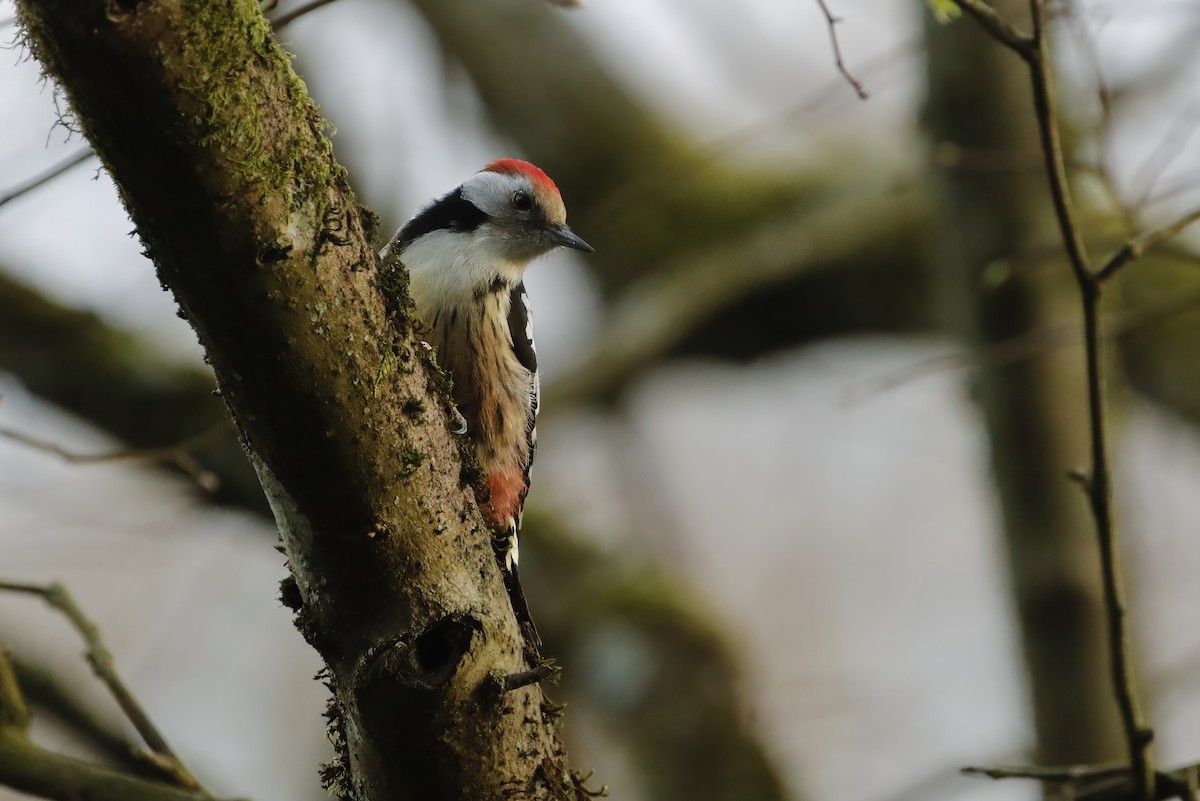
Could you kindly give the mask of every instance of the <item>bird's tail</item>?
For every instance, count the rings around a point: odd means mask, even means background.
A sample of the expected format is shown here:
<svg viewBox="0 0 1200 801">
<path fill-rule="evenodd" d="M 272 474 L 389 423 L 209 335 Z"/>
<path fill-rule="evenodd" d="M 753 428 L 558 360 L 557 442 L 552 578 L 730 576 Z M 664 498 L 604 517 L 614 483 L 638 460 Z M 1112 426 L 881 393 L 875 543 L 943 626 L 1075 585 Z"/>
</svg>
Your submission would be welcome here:
<svg viewBox="0 0 1200 801">
<path fill-rule="evenodd" d="M 516 565 L 513 565 L 510 570 L 505 571 L 505 585 L 518 623 L 528 645 L 532 646 L 533 653 L 539 661 L 542 642 L 532 618 L 520 581 Z"/>
<path fill-rule="evenodd" d="M 516 537 L 497 538 L 493 540 L 496 551 L 496 556 L 504 578 L 505 585 L 516 619 L 521 630 L 526 644 L 526 652 L 532 666 L 541 661 L 540 650 L 542 644 L 540 636 L 534 623 L 521 584 L 516 561 L 513 557 L 514 548 L 512 540 Z"/>
</svg>

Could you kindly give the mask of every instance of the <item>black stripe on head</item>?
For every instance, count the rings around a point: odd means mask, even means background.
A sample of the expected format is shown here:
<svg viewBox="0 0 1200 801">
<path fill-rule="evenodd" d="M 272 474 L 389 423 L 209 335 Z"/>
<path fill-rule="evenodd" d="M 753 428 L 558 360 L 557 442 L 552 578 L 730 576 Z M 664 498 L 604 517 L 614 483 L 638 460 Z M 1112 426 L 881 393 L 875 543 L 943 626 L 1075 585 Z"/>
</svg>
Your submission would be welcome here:
<svg viewBox="0 0 1200 801">
<path fill-rule="evenodd" d="M 423 235 L 440 230 L 467 232 L 477 229 L 487 219 L 487 215 L 462 194 L 461 188 L 458 188 L 429 205 L 403 226 L 396 238 L 397 245 L 402 249 Z"/>
<path fill-rule="evenodd" d="M 537 372 L 537 361 L 530 322 L 530 315 L 527 295 L 523 283 L 515 284 L 510 293 L 510 305 L 508 319 L 509 330 L 513 345 L 514 353 L 521 365 L 531 372 Z"/>
</svg>

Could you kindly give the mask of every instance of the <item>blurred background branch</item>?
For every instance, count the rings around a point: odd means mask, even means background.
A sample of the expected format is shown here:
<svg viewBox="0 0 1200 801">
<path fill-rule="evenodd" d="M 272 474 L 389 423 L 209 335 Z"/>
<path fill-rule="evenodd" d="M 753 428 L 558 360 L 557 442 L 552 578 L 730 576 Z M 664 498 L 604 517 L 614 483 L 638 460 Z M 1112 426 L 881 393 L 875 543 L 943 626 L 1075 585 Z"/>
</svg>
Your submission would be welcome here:
<svg viewBox="0 0 1200 801">
<path fill-rule="evenodd" d="M 995 790 L 930 769 L 994 755 L 1059 763 L 1117 758 L 1121 741 L 1098 651 L 1096 559 L 1083 503 L 1063 476 L 1084 450 L 1078 400 L 1079 313 L 1046 222 L 1023 65 L 977 31 L 973 20 L 923 28 L 923 4 L 828 7 L 871 103 L 859 103 L 831 76 L 828 30 L 809 3 L 752 2 L 729 13 L 711 3 L 589 4 L 565 16 L 537 0 L 343 0 L 303 14 L 287 35 L 316 93 L 339 114 L 338 149 L 354 175 L 388 174 L 394 184 L 370 199 L 398 219 L 496 153 L 538 161 L 560 183 L 574 226 L 601 250 L 589 264 L 539 264 L 539 344 L 596 305 L 594 328 L 546 363 L 546 423 L 526 550 L 534 607 L 555 611 L 544 625 L 578 724 L 571 732 L 618 794 L 633 798 L 984 797 Z M 1195 149 L 1185 133 L 1194 105 L 1163 89 L 1192 72 L 1200 17 L 1186 4 L 1077 2 L 1061 5 L 1061 118 L 1082 233 L 1091 252 L 1118 254 L 1136 232 L 1169 224 L 1195 205 Z M 62 199 L 85 171 L 70 172 L 2 207 L 10 226 L 0 274 L 0 366 L 39 396 L 113 433 L 131 449 L 156 449 L 193 437 L 222 417 L 208 374 L 197 361 L 165 353 L 158 333 L 82 298 L 85 278 L 110 264 L 92 259 L 72 273 L 70 247 L 79 233 L 43 249 L 54 264 L 11 244 L 26 238 L 31 208 L 62 216 L 56 234 L 85 217 Z M 1200 272 L 1187 237 L 1148 254 L 1106 291 L 1103 338 L 1125 372 L 1110 383 L 1136 391 L 1118 405 L 1114 436 L 1127 449 L 1144 434 L 1147 400 L 1200 422 Z M 1130 460 L 1124 482 L 1160 475 L 1152 490 L 1122 491 L 1147 641 L 1137 643 L 1153 670 L 1189 686 L 1190 517 L 1162 520 L 1195 486 L 1181 464 L 1190 452 L 1190 427 L 1179 420 L 1147 461 Z M 266 508 L 233 436 L 209 443 L 194 454 L 223 480 L 220 493 L 186 500 L 187 515 L 214 503 Z M 1006 663 L 1007 617 L 981 622 L 981 601 L 1006 588 L 990 583 L 994 569 L 1012 580 L 1023 663 Z M 1175 691 L 1155 711 L 1162 742 L 1186 757 L 1194 693 Z M 20 419 L 20 388 L 0 407 L 9 428 L 76 453 L 97 453 L 122 445 L 74 445 L 84 439 Z M 250 550 L 219 563 L 211 532 L 182 561 L 216 572 L 232 595 Z M 442 155 L 406 162 L 402 121 L 425 117 Z M 958 549 L 989 546 L 995 490 L 1001 558 L 975 571 Z M 547 284 L 541 276 L 583 273 L 587 288 L 577 296 Z M 52 678 L 45 654 L 19 642 L 32 677 Z M 959 396 L 946 370 L 964 368 L 981 416 Z M 153 542 L 165 550 L 183 548 L 185 535 L 157 522 Z M 1007 685 L 1029 675 L 1030 708 L 1004 701 Z M 991 453 L 996 486 L 978 480 L 973 447 Z M 82 287 L 74 295 L 44 277 L 65 273 Z M 1012 35 L 1027 37 L 1023 6 L 1014 4 Z M 965 439 L 967 457 L 949 455 L 938 444 Z M 91 482 L 122 471 L 119 465 L 81 472 Z M 425 60 L 423 83 L 398 55 Z M 293 16 L 311 3 L 282 3 L 273 13 Z M 753 500 L 756 487 L 775 488 L 776 502 Z M 112 502 L 127 517 L 147 500 Z M 39 170 L 14 166 L 7 187 Z M 359 136 L 379 127 L 376 150 Z"/>
<path fill-rule="evenodd" d="M 111 655 L 103 643 L 97 626 L 88 619 L 67 590 L 60 583 L 43 586 L 0 580 L 0 591 L 37 596 L 65 616 L 83 639 L 86 646 L 85 657 L 98 679 L 106 686 L 121 709 L 148 746 L 147 759 L 162 772 L 163 778 L 184 789 L 204 792 L 195 778 L 182 762 L 150 719 L 139 702 L 118 675 Z"/>
</svg>

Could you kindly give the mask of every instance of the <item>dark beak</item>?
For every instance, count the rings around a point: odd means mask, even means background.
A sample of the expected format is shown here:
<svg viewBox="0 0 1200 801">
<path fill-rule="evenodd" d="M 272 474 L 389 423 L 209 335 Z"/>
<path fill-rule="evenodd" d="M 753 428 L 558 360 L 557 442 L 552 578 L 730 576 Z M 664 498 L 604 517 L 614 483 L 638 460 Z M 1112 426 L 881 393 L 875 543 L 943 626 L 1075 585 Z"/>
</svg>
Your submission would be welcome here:
<svg viewBox="0 0 1200 801">
<path fill-rule="evenodd" d="M 564 224 L 552 226 L 550 230 L 551 239 L 559 245 L 570 248 L 589 253 L 594 252 L 594 248 L 589 245 Z"/>
</svg>

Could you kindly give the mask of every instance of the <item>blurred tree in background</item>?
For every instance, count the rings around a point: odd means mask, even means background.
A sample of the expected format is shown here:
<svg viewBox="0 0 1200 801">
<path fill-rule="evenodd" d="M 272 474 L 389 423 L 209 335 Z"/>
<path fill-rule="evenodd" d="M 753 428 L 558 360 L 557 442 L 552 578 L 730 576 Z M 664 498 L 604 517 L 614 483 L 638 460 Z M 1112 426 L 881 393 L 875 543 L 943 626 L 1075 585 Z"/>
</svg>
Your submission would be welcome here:
<svg viewBox="0 0 1200 801">
<path fill-rule="evenodd" d="M 821 98 L 854 96 L 833 71 L 823 19 L 813 6 L 808 55 L 826 82 L 802 115 L 782 108 L 771 124 L 803 140 L 809 157 L 749 156 L 707 141 L 614 66 L 585 8 L 568 12 L 533 0 L 340 0 L 299 19 L 316 27 L 339 15 L 391 20 L 423 32 L 438 50 L 448 95 L 468 87 L 490 148 L 528 157 L 556 179 L 571 210 L 572 225 L 598 249 L 585 269 L 600 323 L 547 384 L 543 448 L 553 448 L 554 431 L 603 414 L 623 440 L 639 438 L 634 412 L 647 378 L 695 358 L 761 363 L 797 347 L 884 334 L 903 342 L 950 341 L 951 357 L 929 367 L 915 353 L 887 384 L 903 385 L 944 363 L 965 367 L 986 438 L 1035 743 L 1028 758 L 1045 765 L 1120 761 L 1124 744 L 1111 689 L 1096 541 L 1083 495 L 1064 476 L 1086 462 L 1087 427 L 1078 307 L 1050 208 L 1025 65 L 968 18 L 940 24 L 921 2 L 905 8 L 912 38 L 879 34 L 871 58 L 843 44 L 849 68 L 872 90 L 866 108 L 892 102 L 904 107 L 891 124 L 859 123 L 803 138 L 846 110 Z M 782 799 L 803 797 L 822 785 L 818 758 L 795 765 L 752 711 L 764 662 L 789 660 L 789 649 L 754 650 L 745 620 L 719 605 L 722 595 L 672 559 L 672 537 L 688 538 L 663 501 L 597 543 L 561 498 L 538 502 L 555 477 L 535 475 L 524 577 L 548 648 L 566 667 L 559 693 L 568 704 L 566 732 L 578 766 L 597 765 L 597 779 L 634 798 Z M 101 428 L 133 448 L 158 448 L 205 437 L 154 465 L 220 478 L 202 500 L 262 516 L 267 508 L 203 364 L 174 355 L 41 285 L 14 264 L 0 274 L 0 366 L 27 391 Z M 1052 5 L 1070 162 L 1084 237 L 1101 254 L 1195 200 L 1187 166 L 1195 109 L 1166 90 L 1194 75 L 1195 55 L 1188 48 L 1200 14 L 1155 7 L 1158 39 L 1111 85 L 1094 42 L 1097 15 L 1120 13 L 1096 3 Z M 1192 353 L 1200 289 L 1189 239 L 1155 250 L 1121 276 L 1105 306 L 1106 346 L 1125 371 L 1111 381 L 1195 421 L 1200 405 Z M 54 711 L 71 736 L 126 770 L 154 771 L 114 758 L 127 736 L 76 690 L 53 681 L 51 669 L 14 647 L 19 677 L 35 712 Z M 819 558 L 807 539 L 824 523 L 812 509 L 780 496 L 776 511 L 797 533 L 787 564 Z M 829 644 L 867 636 L 864 628 L 821 640 L 806 631 L 778 631 L 792 649 L 829 649 L 834 671 L 851 675 L 866 668 Z M 1127 139 L 1133 169 L 1114 168 L 1112 148 L 1123 118 L 1152 118 L 1151 134 Z M 342 84 L 329 69 L 306 73 L 308 50 L 299 46 L 299 69 L 320 101 Z M 354 181 L 366 180 L 387 153 L 339 151 Z M 941 773 L 968 759 L 1025 761 L 1015 739 L 1006 752 L 939 755 Z M 767 380 L 759 413 L 800 416 Z M 869 13 L 840 4 L 842 38 L 868 25 Z M 1027 3 L 1005 0 L 994 9 L 1028 31 Z M 727 531 L 721 545 L 734 553 L 757 533 L 750 525 Z M 921 789 L 921 798 L 988 792 L 948 785 Z M 890 94 L 883 77 L 908 70 L 910 91 Z M 689 440 L 712 443 L 718 420 L 690 428 Z M 817 564 L 809 597 L 814 608 L 835 603 L 822 592 Z M 805 725 L 814 741 L 838 739 L 818 717 Z M 864 546 L 860 570 L 893 570 Z M 942 557 L 925 542 L 906 544 L 929 562 Z M 770 607 L 775 594 L 763 581 L 753 606 Z M 873 469 L 865 463 L 846 494 L 862 505 L 855 488 Z M 380 209 L 398 205 L 394 197 L 366 197 Z M 692 420 L 682 407 L 659 418 Z M 618 493 L 599 505 L 633 505 Z M 865 789 L 849 788 L 850 798 L 874 799 Z M 348 137 L 357 120 L 335 119 Z M 21 432 L 22 420 L 8 418 L 4 430 Z M 924 72 L 903 61 L 921 54 Z M 885 801 L 905 795 L 895 781 Z M 456 162 L 459 178 L 478 167 Z M 645 540 L 640 551 L 613 546 Z M 809 475 L 797 467 L 788 487 Z M 1110 433 L 1121 437 L 1123 411 Z"/>
</svg>

